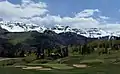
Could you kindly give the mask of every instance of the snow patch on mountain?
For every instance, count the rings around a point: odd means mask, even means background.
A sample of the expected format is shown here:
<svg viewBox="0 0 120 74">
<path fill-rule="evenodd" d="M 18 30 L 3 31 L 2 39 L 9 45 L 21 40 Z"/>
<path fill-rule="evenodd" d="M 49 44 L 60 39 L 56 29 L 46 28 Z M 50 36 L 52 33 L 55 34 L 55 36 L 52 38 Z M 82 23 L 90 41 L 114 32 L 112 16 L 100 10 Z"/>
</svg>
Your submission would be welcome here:
<svg viewBox="0 0 120 74">
<path fill-rule="evenodd" d="M 46 30 L 50 30 L 55 32 L 56 33 L 62 33 L 69 32 L 73 32 L 77 34 L 85 36 L 85 37 L 96 38 L 107 36 L 115 36 L 120 37 L 120 31 L 114 32 L 108 32 L 100 28 L 88 28 L 82 29 L 84 28 L 77 29 L 79 28 L 73 28 L 69 26 L 63 26 L 58 24 L 53 27 L 49 28 L 43 27 L 45 26 L 40 26 L 36 24 L 28 23 L 19 22 L 15 21 L 14 22 L 8 21 L 0 21 L 0 24 L 1 28 L 8 30 L 10 32 L 22 32 L 33 31 L 37 31 L 41 33 L 42 33 Z"/>
<path fill-rule="evenodd" d="M 20 22 L 13 22 L 9 21 L 5 22 L 1 21 L 0 24 L 1 28 L 8 30 L 10 32 L 21 32 L 34 31 L 43 32 L 47 29 L 43 26 L 41 27 L 35 24 L 27 24 Z"/>
</svg>

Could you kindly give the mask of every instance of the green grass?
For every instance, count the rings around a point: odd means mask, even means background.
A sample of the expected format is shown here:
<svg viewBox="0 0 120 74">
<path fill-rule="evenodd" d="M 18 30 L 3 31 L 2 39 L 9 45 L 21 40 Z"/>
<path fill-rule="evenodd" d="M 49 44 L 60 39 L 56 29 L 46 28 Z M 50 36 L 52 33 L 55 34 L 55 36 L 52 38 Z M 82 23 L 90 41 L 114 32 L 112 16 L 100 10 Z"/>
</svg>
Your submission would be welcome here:
<svg viewBox="0 0 120 74">
<path fill-rule="evenodd" d="M 23 59 L 19 58 L 17 59 L 11 59 L 0 61 L 0 66 L 5 66 L 16 65 L 14 64 L 19 65 L 24 63 L 25 66 L 25 62 L 21 60 Z"/>
<path fill-rule="evenodd" d="M 14 74 L 12 73 L 17 74 L 120 74 L 120 70 L 118 69 L 120 69 L 120 65 L 108 64 L 102 64 L 104 65 L 100 65 L 95 67 L 91 67 L 83 69 L 77 69 L 63 70 L 56 70 L 46 71 L 32 70 L 23 70 L 19 68 L 7 67 L 0 67 L 0 74 Z"/>
<path fill-rule="evenodd" d="M 95 65 L 96 66 L 97 65 L 104 64 L 104 60 L 96 59 L 93 59 L 89 60 L 84 60 L 80 62 L 82 64 L 93 65 L 91 66 Z"/>
<path fill-rule="evenodd" d="M 45 64 L 39 64 L 39 60 L 38 59 L 36 64 L 36 62 L 32 63 L 30 63 L 26 66 L 38 66 L 49 67 L 53 69 L 51 71 L 47 71 L 33 70 L 23 70 L 22 68 L 6 67 L 7 66 L 3 67 L 0 67 L 0 74 L 14 74 L 12 73 L 17 74 L 120 74 L 120 51 L 117 52 L 113 52 L 112 54 L 108 55 L 109 54 L 105 55 L 101 55 L 101 56 L 94 54 L 84 56 L 80 55 L 75 56 L 71 56 L 61 59 L 62 60 L 62 64 L 59 64 L 55 62 L 53 63 L 49 63 L 49 62 Z M 79 64 L 82 63 L 88 64 L 88 66 L 89 66 L 91 67 L 81 68 L 73 68 L 72 65 L 75 64 Z M 56 59 L 55 61 L 57 61 Z"/>
</svg>

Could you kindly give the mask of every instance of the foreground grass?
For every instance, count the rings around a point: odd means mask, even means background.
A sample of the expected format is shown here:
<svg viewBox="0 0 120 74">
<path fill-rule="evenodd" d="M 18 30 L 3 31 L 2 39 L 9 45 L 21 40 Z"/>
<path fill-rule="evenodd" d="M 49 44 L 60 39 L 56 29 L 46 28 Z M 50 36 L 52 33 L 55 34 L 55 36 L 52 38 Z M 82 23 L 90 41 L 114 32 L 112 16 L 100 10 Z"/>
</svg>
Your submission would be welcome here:
<svg viewBox="0 0 120 74">
<path fill-rule="evenodd" d="M 101 65 L 92 67 L 81 69 L 73 68 L 75 69 L 65 70 L 56 70 L 46 71 L 32 70 L 23 70 L 20 68 L 6 67 L 0 67 L 0 74 L 14 74 L 12 73 L 17 74 L 62 74 L 60 73 L 65 74 L 120 74 L 120 70 L 118 69 L 120 69 L 120 65 L 110 64 L 103 64 Z"/>
<path fill-rule="evenodd" d="M 76 56 L 70 56 L 64 59 L 62 59 L 62 64 L 54 63 L 48 63 L 44 64 L 36 63 L 31 63 L 26 66 L 36 66 L 49 67 L 53 69 L 51 71 L 47 71 L 35 70 L 36 69 L 32 70 L 24 70 L 21 68 L 7 67 L 9 66 L 0 67 L 0 74 L 14 74 L 12 73 L 17 74 L 62 74 L 60 73 L 65 74 L 120 74 L 120 51 L 116 52 L 111 53 L 113 54 L 107 55 L 109 54 L 105 55 L 101 55 L 101 56 L 94 54 L 84 56 L 80 55 Z M 91 67 L 81 68 L 76 68 L 71 65 L 75 64 L 79 64 L 81 63 L 86 64 L 90 66 Z M 10 63 L 11 65 L 11 62 Z"/>
</svg>

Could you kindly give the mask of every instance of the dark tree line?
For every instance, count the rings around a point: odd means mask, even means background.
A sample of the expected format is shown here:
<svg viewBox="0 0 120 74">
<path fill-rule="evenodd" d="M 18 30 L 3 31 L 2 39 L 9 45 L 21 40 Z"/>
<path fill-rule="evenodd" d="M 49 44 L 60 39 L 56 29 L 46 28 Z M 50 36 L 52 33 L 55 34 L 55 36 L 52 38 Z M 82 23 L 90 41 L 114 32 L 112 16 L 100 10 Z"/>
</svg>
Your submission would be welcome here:
<svg viewBox="0 0 120 74">
<path fill-rule="evenodd" d="M 116 43 L 112 41 L 96 41 L 95 43 L 93 42 L 89 43 L 87 38 L 86 38 L 82 36 L 82 39 L 81 36 L 77 35 L 76 35 L 73 33 L 67 33 L 59 34 L 59 35 L 53 32 L 49 31 L 44 31 L 46 32 L 41 34 L 35 33 L 32 34 L 33 40 L 29 39 L 25 42 L 18 43 L 14 45 L 8 42 L 8 40 L 3 40 L 3 42 L 1 38 L 2 43 L 1 41 L 0 46 L 0 57 L 25 57 L 26 55 L 28 56 L 32 54 L 35 54 L 37 59 L 43 59 L 47 57 L 47 58 L 49 57 L 53 59 L 61 58 L 69 56 L 69 53 L 76 53 L 82 55 L 86 55 L 90 54 L 95 51 L 95 48 L 104 48 L 100 50 L 100 55 L 101 53 L 104 54 L 108 54 L 109 52 L 108 48 L 109 49 L 110 48 L 115 50 L 119 50 L 119 41 L 118 44 L 114 44 Z"/>
</svg>

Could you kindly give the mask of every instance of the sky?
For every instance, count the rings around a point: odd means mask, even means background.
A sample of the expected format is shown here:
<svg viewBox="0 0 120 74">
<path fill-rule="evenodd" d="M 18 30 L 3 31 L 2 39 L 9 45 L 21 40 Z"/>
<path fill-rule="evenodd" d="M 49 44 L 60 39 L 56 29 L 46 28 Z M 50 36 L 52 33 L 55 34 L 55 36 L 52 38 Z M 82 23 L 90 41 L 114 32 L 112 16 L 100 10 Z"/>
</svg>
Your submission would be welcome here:
<svg viewBox="0 0 120 74">
<path fill-rule="evenodd" d="M 66 25 L 77 28 L 102 28 L 111 31 L 115 31 L 120 30 L 120 4 L 119 6 L 120 0 L 0 0 L 0 18 L 5 21 L 18 21 L 26 23 L 32 23 L 43 26 L 49 27 L 53 26 L 57 24 L 63 25 L 67 26 Z"/>
</svg>

